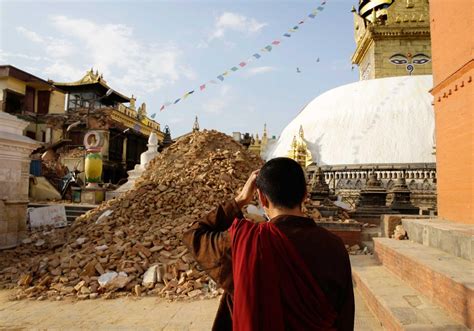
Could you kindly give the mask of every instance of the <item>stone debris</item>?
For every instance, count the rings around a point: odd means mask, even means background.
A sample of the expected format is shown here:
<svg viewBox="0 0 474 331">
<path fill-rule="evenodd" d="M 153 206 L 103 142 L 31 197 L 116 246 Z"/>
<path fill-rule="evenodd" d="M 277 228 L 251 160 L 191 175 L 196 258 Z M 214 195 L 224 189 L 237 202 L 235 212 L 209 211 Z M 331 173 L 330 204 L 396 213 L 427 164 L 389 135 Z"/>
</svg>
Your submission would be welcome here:
<svg viewBox="0 0 474 331">
<path fill-rule="evenodd" d="M 346 244 L 345 246 L 347 251 L 349 255 L 367 255 L 372 254 L 367 246 L 363 247 L 357 244 L 351 246 Z"/>
<path fill-rule="evenodd" d="M 408 239 L 406 230 L 404 229 L 403 225 L 397 225 L 395 228 L 393 236 L 394 239 L 399 240 L 403 240 Z"/>
<path fill-rule="evenodd" d="M 182 235 L 194 221 L 203 216 L 219 203 L 235 196 L 244 184 L 251 172 L 263 164 L 261 159 L 248 152 L 230 137 L 215 131 L 203 131 L 184 136 L 151 161 L 142 175 L 136 182 L 134 188 L 115 199 L 106 202 L 76 219 L 70 228 L 38 231 L 31 236 L 31 240 L 12 250 L 0 251 L 0 287 L 18 288 L 15 299 L 32 298 L 47 298 L 60 301 L 62 297 L 75 297 L 81 300 L 101 297 L 107 299 L 128 295 L 142 296 L 147 295 L 156 295 L 172 300 L 192 300 L 215 296 L 223 293 L 198 265 L 181 241 Z"/>
</svg>

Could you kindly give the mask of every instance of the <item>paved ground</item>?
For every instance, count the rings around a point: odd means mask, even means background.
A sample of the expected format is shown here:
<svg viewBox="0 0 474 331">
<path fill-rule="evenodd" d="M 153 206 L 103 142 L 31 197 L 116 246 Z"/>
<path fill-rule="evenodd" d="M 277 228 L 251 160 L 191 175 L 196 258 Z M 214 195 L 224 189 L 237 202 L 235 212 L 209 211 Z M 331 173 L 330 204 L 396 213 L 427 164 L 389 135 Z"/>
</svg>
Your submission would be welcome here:
<svg viewBox="0 0 474 331">
<path fill-rule="evenodd" d="M 218 299 L 190 302 L 182 302 L 168 303 L 164 300 L 151 297 L 141 298 L 123 298 L 111 300 L 65 301 L 9 301 L 8 296 L 13 292 L 4 290 L 0 294 L 0 330 L 27 330 L 31 329 L 52 330 L 94 329 L 105 330 L 209 330 L 211 326 L 218 303 Z M 356 329 L 361 331 L 382 330 L 356 291 Z"/>
</svg>

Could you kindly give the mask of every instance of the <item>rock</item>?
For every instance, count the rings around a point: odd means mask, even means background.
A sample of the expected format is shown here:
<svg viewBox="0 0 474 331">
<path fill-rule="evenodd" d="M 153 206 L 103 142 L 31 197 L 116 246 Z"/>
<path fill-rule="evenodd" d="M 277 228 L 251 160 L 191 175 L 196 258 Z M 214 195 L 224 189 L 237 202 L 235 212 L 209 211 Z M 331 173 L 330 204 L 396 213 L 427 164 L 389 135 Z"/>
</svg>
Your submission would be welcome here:
<svg viewBox="0 0 474 331">
<path fill-rule="evenodd" d="M 108 272 L 103 274 L 98 278 L 98 282 L 101 287 L 105 287 L 108 283 L 118 276 L 118 273 L 113 271 L 112 272 Z"/>
<path fill-rule="evenodd" d="M 87 239 L 88 238 L 82 237 L 77 239 L 76 238 L 76 243 L 79 245 L 81 245 L 85 243 Z"/>
<path fill-rule="evenodd" d="M 30 238 L 26 238 L 22 240 L 22 244 L 30 244 L 32 243 L 32 239 Z"/>
<path fill-rule="evenodd" d="M 31 283 L 33 279 L 31 274 L 22 274 L 17 282 L 18 286 L 29 286 Z"/>
<path fill-rule="evenodd" d="M 74 286 L 74 290 L 77 292 L 79 292 L 84 285 L 85 285 L 85 281 L 80 281 L 79 283 Z"/>
<path fill-rule="evenodd" d="M 125 274 L 121 272 L 122 273 L 119 273 L 117 277 L 114 278 L 105 285 L 105 287 L 112 290 L 121 289 L 125 287 L 131 280 L 132 279 Z"/>
<path fill-rule="evenodd" d="M 104 244 L 105 245 L 98 246 L 94 248 L 98 251 L 104 251 L 108 249 L 108 246 Z"/>
<path fill-rule="evenodd" d="M 397 225 L 395 228 L 393 238 L 397 240 L 402 240 L 407 239 L 407 233 L 403 226 L 404 225 Z"/>
<path fill-rule="evenodd" d="M 138 284 L 134 286 L 134 294 L 138 297 L 140 297 L 142 292 L 141 293 L 141 289 L 140 284 L 139 286 Z"/>
<path fill-rule="evenodd" d="M 41 239 L 40 239 L 36 241 L 35 245 L 36 247 L 40 247 L 44 245 L 46 243 L 45 240 Z"/>
<path fill-rule="evenodd" d="M 149 268 L 148 269 L 143 276 L 143 281 L 142 283 L 144 287 L 151 288 L 154 286 L 157 280 L 157 271 L 158 265 L 154 265 Z"/>
<path fill-rule="evenodd" d="M 358 244 L 354 244 L 356 245 L 350 246 L 349 251 L 354 252 L 359 251 L 361 249 L 359 245 Z"/>
<path fill-rule="evenodd" d="M 194 290 L 187 293 L 187 295 L 191 298 L 193 298 L 203 293 L 202 292 L 200 289 L 196 289 L 198 290 Z"/>
</svg>

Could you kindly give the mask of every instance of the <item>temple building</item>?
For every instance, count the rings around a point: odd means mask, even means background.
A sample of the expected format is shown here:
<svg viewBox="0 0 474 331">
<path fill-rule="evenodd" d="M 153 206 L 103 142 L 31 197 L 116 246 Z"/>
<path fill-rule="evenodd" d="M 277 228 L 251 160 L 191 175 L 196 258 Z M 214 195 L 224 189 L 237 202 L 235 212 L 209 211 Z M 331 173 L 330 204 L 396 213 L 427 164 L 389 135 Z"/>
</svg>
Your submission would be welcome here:
<svg viewBox="0 0 474 331">
<path fill-rule="evenodd" d="M 155 133 L 159 142 L 163 142 L 164 134 L 160 129 L 160 124 L 148 117 L 146 104 L 142 103 L 137 109 L 135 97 L 128 97 L 116 91 L 109 86 L 102 75 L 90 69 L 80 80 L 73 82 L 51 82 L 54 87 L 62 90 L 65 94 L 65 111 L 61 114 L 53 114 L 47 117 L 48 125 L 56 130 L 60 130 L 63 134 L 62 139 L 66 141 L 65 145 L 71 148 L 82 146 L 85 134 L 91 130 L 99 132 L 103 140 L 101 151 L 104 163 L 103 181 L 115 183 L 126 177 L 127 170 L 131 170 L 139 162 L 141 153 L 146 152 L 148 138 L 151 133 Z"/>
<path fill-rule="evenodd" d="M 264 124 L 264 128 L 263 130 L 262 137 L 260 140 L 258 133 L 254 136 L 247 133 L 243 135 L 239 132 L 233 132 L 234 141 L 235 140 L 241 143 L 246 147 L 247 147 L 249 151 L 264 158 L 266 154 L 276 141 L 276 136 L 269 137 L 266 124 Z"/>
<path fill-rule="evenodd" d="M 353 9 L 356 48 L 351 62 L 359 67 L 360 78 L 358 82 L 337 87 L 320 95 L 308 103 L 287 126 L 274 146 L 267 151 L 265 159 L 289 155 L 305 166 L 309 177 L 320 166 L 330 189 L 352 206 L 356 206 L 360 193 L 372 172 L 381 183 L 381 188 L 390 191 L 395 185 L 398 178 L 405 178 L 414 205 L 427 214 L 436 210 L 436 178 L 433 99 L 429 92 L 432 86 L 430 29 L 428 0 L 397 1 L 389 0 L 375 1 L 361 0 L 358 9 Z M 311 157 L 313 163 L 301 162 L 304 154 Z M 304 129 L 304 139 L 299 135 Z M 305 142 L 298 145 L 298 140 Z"/>
</svg>

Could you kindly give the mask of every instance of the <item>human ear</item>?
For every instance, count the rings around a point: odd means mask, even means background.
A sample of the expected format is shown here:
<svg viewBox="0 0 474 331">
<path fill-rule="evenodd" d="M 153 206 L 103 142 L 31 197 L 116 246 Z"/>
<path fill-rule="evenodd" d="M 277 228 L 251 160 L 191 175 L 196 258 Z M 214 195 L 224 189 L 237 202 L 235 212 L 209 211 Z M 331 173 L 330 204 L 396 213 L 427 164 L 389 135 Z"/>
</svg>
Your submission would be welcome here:
<svg viewBox="0 0 474 331">
<path fill-rule="evenodd" d="M 269 208 L 269 203 L 267 197 L 259 190 L 261 189 L 257 189 L 258 196 L 260 203 L 261 204 L 263 208 Z"/>
</svg>

